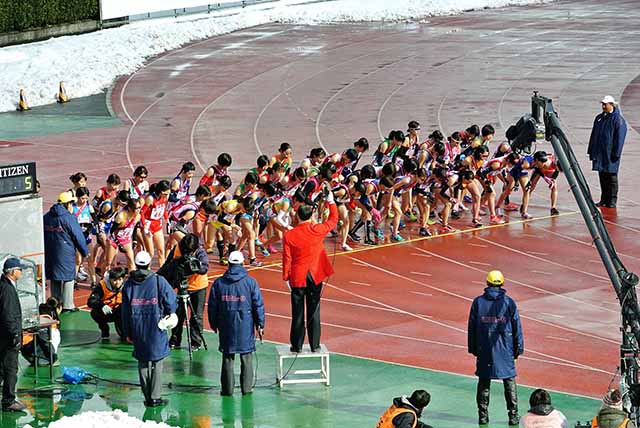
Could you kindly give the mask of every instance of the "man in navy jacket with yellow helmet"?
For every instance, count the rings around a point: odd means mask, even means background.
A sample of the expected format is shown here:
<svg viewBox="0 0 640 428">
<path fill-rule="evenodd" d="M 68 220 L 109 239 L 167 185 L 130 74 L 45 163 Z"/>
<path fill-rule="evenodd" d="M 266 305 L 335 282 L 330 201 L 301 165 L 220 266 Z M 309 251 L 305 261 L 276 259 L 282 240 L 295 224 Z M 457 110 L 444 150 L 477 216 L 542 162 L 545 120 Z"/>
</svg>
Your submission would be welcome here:
<svg viewBox="0 0 640 428">
<path fill-rule="evenodd" d="M 488 411 L 491 379 L 503 379 L 505 395 L 509 419 L 509 425 L 518 425 L 519 421 L 517 403 L 517 395 L 515 378 L 516 374 L 515 361 L 524 351 L 524 346 L 521 323 L 516 303 L 508 296 L 502 286 L 504 282 L 504 275 L 499 271 L 495 270 L 488 273 L 486 280 L 487 286 L 484 290 L 484 294 L 475 298 L 471 307 L 468 324 L 468 352 L 476 356 L 476 375 L 478 376 L 477 399 L 479 418 L 479 424 L 487 424 L 489 420 Z"/>
</svg>

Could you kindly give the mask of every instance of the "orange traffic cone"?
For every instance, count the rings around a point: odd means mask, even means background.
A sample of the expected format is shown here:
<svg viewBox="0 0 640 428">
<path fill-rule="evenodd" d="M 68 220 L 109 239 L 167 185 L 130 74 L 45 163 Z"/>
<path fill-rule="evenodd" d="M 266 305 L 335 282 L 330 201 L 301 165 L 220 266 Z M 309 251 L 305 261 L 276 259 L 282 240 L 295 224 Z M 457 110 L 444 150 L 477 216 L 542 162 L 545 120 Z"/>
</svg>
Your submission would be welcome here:
<svg viewBox="0 0 640 428">
<path fill-rule="evenodd" d="M 19 103 L 17 109 L 19 111 L 25 111 L 29 110 L 29 107 L 26 100 L 26 96 L 24 94 L 24 90 L 20 88 L 19 97 Z"/>
<path fill-rule="evenodd" d="M 67 95 L 62 81 L 61 82 L 60 80 L 58 93 L 56 95 L 56 99 L 58 103 L 67 103 L 69 100 Z"/>
</svg>

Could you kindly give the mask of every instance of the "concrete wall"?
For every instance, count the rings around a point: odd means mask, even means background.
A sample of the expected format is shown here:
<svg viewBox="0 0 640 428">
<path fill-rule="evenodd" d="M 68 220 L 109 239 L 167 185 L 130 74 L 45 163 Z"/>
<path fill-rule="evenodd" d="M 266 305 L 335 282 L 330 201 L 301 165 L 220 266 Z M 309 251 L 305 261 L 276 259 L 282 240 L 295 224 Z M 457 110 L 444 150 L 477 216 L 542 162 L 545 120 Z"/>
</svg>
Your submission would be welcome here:
<svg viewBox="0 0 640 428">
<path fill-rule="evenodd" d="M 99 29 L 99 21 L 88 20 L 75 23 L 56 26 L 19 32 L 0 34 L 0 46 L 3 46 L 19 44 L 48 39 L 52 37 L 74 34 L 84 33 L 94 31 Z"/>
</svg>

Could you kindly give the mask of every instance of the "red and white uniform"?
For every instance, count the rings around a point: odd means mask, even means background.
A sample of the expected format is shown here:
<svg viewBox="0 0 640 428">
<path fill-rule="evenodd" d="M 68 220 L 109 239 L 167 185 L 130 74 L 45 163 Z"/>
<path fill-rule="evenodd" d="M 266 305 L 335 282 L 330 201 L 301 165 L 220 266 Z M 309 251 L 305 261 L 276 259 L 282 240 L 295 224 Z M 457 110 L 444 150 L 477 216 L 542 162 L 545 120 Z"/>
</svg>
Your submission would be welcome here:
<svg viewBox="0 0 640 428">
<path fill-rule="evenodd" d="M 157 232 L 162 230 L 162 219 L 168 220 L 168 211 L 167 207 L 168 201 L 166 197 L 158 198 L 154 197 L 154 202 L 150 205 L 144 205 L 141 214 L 141 220 L 145 233 L 151 235 L 155 234 Z"/>
</svg>

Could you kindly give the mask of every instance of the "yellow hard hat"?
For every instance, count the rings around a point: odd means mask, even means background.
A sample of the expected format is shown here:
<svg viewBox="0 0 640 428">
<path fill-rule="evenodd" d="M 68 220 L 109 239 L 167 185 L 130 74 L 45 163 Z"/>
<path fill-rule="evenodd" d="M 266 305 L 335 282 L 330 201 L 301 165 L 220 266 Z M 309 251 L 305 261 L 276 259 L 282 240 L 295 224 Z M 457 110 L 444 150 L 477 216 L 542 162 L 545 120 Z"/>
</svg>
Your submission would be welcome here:
<svg viewBox="0 0 640 428">
<path fill-rule="evenodd" d="M 70 202 L 74 202 L 77 200 L 75 196 L 72 191 L 66 191 L 59 194 L 57 199 L 58 203 L 60 203 L 65 204 Z"/>
<path fill-rule="evenodd" d="M 500 286 L 504 284 L 504 277 L 501 271 L 496 270 L 492 270 L 487 274 L 486 281 L 488 285 L 496 286 Z"/>
</svg>

